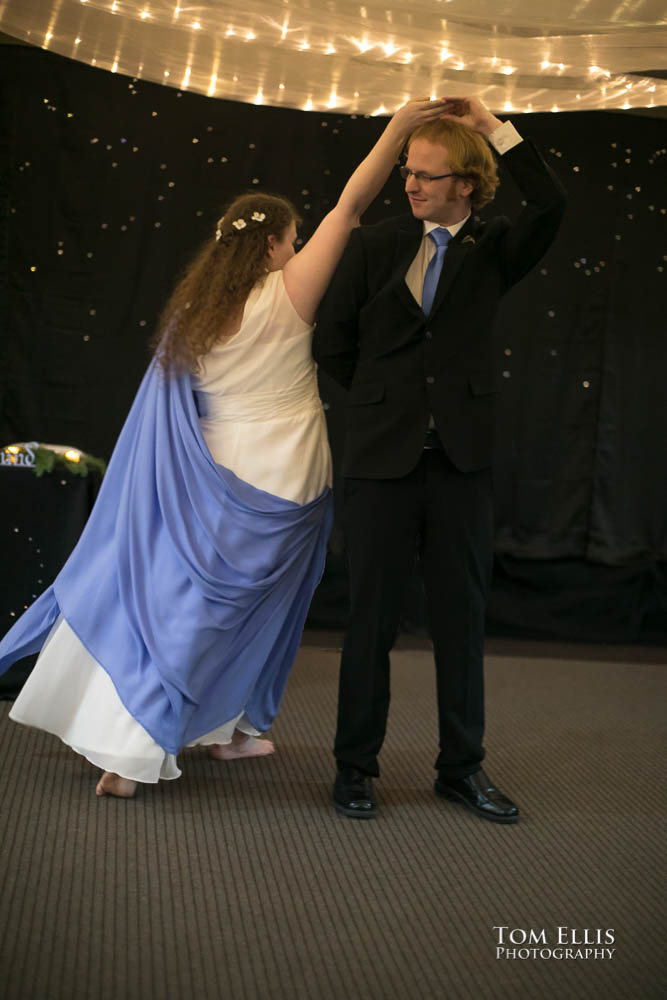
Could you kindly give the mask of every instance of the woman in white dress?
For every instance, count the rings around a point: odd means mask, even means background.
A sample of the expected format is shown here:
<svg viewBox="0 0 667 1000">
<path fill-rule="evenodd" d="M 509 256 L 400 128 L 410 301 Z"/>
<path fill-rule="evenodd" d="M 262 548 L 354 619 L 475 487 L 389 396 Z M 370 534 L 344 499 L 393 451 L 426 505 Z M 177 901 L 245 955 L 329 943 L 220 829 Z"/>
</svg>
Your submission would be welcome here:
<svg viewBox="0 0 667 1000">
<path fill-rule="evenodd" d="M 0 643 L 0 672 L 21 656 L 41 649 L 39 659 L 10 713 L 13 720 L 51 732 L 103 770 L 96 793 L 131 797 L 138 784 L 179 777 L 176 756 L 183 747 L 206 743 L 212 756 L 222 760 L 271 753 L 274 745 L 261 737 L 277 713 L 313 591 L 321 576 L 331 520 L 331 462 L 310 347 L 315 312 L 353 228 L 384 183 L 414 128 L 448 111 L 446 100 L 410 102 L 398 111 L 306 245 L 295 255 L 297 213 L 285 198 L 247 193 L 232 203 L 174 291 L 162 315 L 157 350 L 118 441 L 98 500 L 78 545 L 53 585 L 33 604 Z"/>
</svg>

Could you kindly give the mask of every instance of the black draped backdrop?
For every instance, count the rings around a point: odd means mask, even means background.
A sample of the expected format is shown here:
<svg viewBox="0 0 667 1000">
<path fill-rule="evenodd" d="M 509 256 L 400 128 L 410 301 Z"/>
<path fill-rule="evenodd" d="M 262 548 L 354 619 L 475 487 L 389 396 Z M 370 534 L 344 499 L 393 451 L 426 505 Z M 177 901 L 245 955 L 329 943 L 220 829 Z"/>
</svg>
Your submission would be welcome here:
<svg viewBox="0 0 667 1000">
<path fill-rule="evenodd" d="M 31 439 L 66 443 L 108 458 L 148 358 L 147 344 L 161 306 L 183 264 L 212 229 L 224 203 L 245 189 L 286 193 L 302 212 L 304 240 L 335 200 L 345 178 L 382 130 L 383 120 L 252 106 L 214 100 L 97 70 L 36 49 L 9 45 L 1 47 L 2 118 L 0 157 L 2 333 L 0 443 Z M 520 132 L 533 138 L 568 190 L 569 208 L 559 238 L 540 265 L 506 297 L 497 324 L 497 362 L 502 384 L 496 469 L 497 559 L 489 610 L 490 632 L 653 642 L 667 639 L 667 445 L 666 224 L 665 120 L 631 114 L 598 112 L 510 115 Z M 326 574 L 310 611 L 313 624 L 339 626 L 346 614 L 345 560 L 340 529 L 334 528 Z M 400 177 L 394 176 L 366 215 L 368 223 L 406 210 Z M 324 378 L 322 384 L 335 458 L 342 445 L 342 393 Z M 506 177 L 491 211 L 512 215 L 520 206 L 520 196 Z M 407 628 L 422 629 L 422 601 L 418 571 L 406 616 Z"/>
</svg>

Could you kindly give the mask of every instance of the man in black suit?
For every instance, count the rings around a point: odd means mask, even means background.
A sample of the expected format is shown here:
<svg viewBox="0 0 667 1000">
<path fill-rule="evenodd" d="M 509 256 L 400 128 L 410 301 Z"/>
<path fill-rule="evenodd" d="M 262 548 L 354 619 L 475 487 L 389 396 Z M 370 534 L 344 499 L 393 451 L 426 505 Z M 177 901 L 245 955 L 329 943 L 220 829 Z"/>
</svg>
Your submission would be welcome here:
<svg viewBox="0 0 667 1000">
<path fill-rule="evenodd" d="M 537 263 L 554 239 L 564 208 L 563 189 L 530 142 L 489 112 L 478 99 L 450 99 L 441 119 L 420 128 L 411 137 L 402 171 L 412 214 L 355 230 L 321 308 L 315 333 L 314 356 L 320 367 L 348 390 L 346 443 L 343 463 L 344 523 L 350 570 L 351 612 L 341 660 L 338 723 L 334 751 L 338 768 L 334 790 L 334 806 L 348 817 L 371 818 L 377 811 L 371 779 L 379 775 L 377 757 L 384 739 L 390 697 L 389 655 L 398 630 L 402 602 L 418 548 L 422 566 L 436 667 L 440 741 L 435 791 L 498 823 L 517 822 L 519 809 L 491 783 L 483 769 L 483 647 L 485 602 L 492 560 L 493 530 L 491 475 L 495 398 L 498 389 L 492 342 L 493 318 L 501 295 Z M 525 206 L 514 223 L 501 216 L 482 224 L 471 214 L 492 199 L 498 180 L 491 143 L 523 193 Z"/>
</svg>

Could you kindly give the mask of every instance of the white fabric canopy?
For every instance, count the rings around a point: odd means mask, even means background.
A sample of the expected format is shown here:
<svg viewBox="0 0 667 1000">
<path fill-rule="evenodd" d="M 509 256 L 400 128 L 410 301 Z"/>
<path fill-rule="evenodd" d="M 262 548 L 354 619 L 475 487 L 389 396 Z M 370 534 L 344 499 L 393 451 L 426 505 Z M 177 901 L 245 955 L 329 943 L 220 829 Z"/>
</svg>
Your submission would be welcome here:
<svg viewBox="0 0 667 1000">
<path fill-rule="evenodd" d="M 22 41 L 113 71 L 226 99 L 311 110 L 334 110 L 371 114 L 391 112 L 410 97 L 476 94 L 495 112 L 651 107 L 667 105 L 667 82 L 650 74 L 667 68 L 667 25 L 664 0 L 473 0 L 407 0 L 395 7 L 371 2 L 360 5 L 349 0 L 255 0 L 190 4 L 172 0 L 0 0 L 0 30 Z"/>
</svg>

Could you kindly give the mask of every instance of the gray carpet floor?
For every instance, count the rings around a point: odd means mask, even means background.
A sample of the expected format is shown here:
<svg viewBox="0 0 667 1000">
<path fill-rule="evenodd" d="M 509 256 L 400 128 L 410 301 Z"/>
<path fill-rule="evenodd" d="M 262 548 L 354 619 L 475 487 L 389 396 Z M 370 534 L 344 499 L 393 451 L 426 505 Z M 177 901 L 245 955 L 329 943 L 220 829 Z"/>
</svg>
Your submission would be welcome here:
<svg viewBox="0 0 667 1000">
<path fill-rule="evenodd" d="M 377 792 L 382 815 L 370 822 L 348 820 L 331 809 L 332 760 L 330 748 L 335 716 L 338 638 L 311 632 L 304 640 L 273 735 L 276 755 L 256 761 L 213 762 L 198 748 L 181 755 L 182 779 L 142 789 L 134 801 L 95 798 L 96 770 L 53 737 L 9 722 L 9 703 L 0 704 L 0 994 L 7 1000 L 210 1000 L 232 996 L 249 1000 L 442 1000 L 552 1000 L 650 1000 L 665 995 L 664 812 L 664 711 L 666 674 L 663 651 L 490 641 L 487 656 L 487 772 L 521 806 L 521 823 L 505 827 L 480 820 L 460 806 L 438 799 L 432 792 L 436 746 L 433 666 L 427 643 L 416 641 L 392 654 L 393 701 Z M 575 955 L 586 947 L 614 949 L 611 957 L 559 957 L 558 930 Z M 516 957 L 497 956 L 501 946 L 517 949 Z M 497 926 L 515 939 L 499 945 Z M 537 957 L 521 955 L 520 948 L 538 948 Z"/>
</svg>

